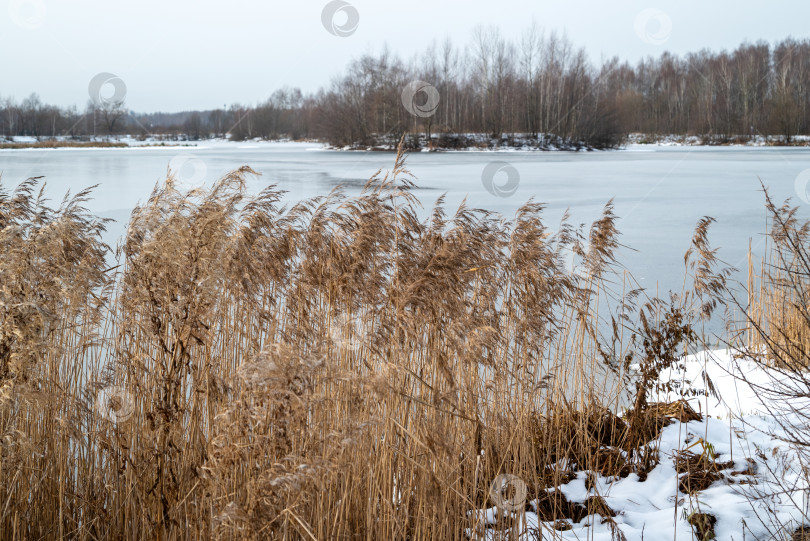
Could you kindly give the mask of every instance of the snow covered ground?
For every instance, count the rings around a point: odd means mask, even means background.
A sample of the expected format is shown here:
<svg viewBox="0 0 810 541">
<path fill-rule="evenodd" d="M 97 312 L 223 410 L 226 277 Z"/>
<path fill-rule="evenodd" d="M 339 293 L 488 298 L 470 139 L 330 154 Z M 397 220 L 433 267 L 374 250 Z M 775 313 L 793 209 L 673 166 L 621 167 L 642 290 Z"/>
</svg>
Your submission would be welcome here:
<svg viewBox="0 0 810 541">
<path fill-rule="evenodd" d="M 772 136 L 756 135 L 744 137 L 740 136 L 732 137 L 726 142 L 718 141 L 714 144 L 707 144 L 706 139 L 700 136 L 666 135 L 653 135 L 638 133 L 630 133 L 627 139 L 625 148 L 634 149 L 639 147 L 662 146 L 707 146 L 756 147 L 784 145 L 784 138 L 780 136 Z M 810 136 L 804 135 L 792 136 L 792 145 L 810 145 Z"/>
<path fill-rule="evenodd" d="M 719 540 L 789 539 L 798 527 L 808 523 L 808 474 L 804 468 L 807 451 L 801 452 L 781 439 L 786 435 L 777 420 L 799 423 L 790 409 L 797 403 L 767 397 L 773 381 L 786 381 L 786 376 L 770 369 L 764 369 L 738 352 L 726 350 L 703 352 L 683 358 L 678 367 L 660 375 L 661 384 L 676 383 L 677 390 L 659 392 L 656 400 L 687 399 L 693 408 L 704 413 L 702 421 L 675 422 L 664 428 L 657 442 L 660 463 L 642 481 L 635 472 L 624 478 L 589 477 L 588 473 L 580 471 L 575 479 L 559 488 L 568 501 L 582 503 L 592 496 L 600 495 L 616 515 L 612 520 L 592 514 L 577 523 L 562 524 L 570 530 L 555 530 L 552 523 L 540 523 L 535 512 L 525 512 L 525 526 L 519 518 L 520 539 L 558 539 L 629 540 L 685 540 L 700 539 L 687 519 L 695 513 L 706 513 L 715 516 L 714 533 Z M 676 470 L 676 456 L 687 451 L 696 455 L 713 454 L 719 478 L 706 488 L 690 496 L 678 487 L 684 475 Z M 479 533 L 482 539 L 510 539 L 508 532 L 483 527 L 486 522 L 494 523 L 496 511 L 495 507 L 480 512 L 481 526 Z M 718 398 L 709 393 L 705 375 L 712 381 Z M 738 379 L 742 374 L 750 381 L 750 385 Z M 537 500 L 529 503 L 536 510 Z"/>
<path fill-rule="evenodd" d="M 232 149 L 291 148 L 299 149 L 303 147 L 320 150 L 328 148 L 326 144 L 317 142 L 282 140 L 268 140 L 256 139 L 244 141 L 231 141 L 225 138 L 221 138 L 194 140 L 163 138 L 158 136 L 139 138 L 128 135 L 111 137 L 92 137 L 81 141 L 98 143 L 109 142 L 126 144 L 129 148 L 158 150 L 165 149 Z M 38 148 L 0 149 L 13 151 L 28 150 L 53 150 L 57 151 L 84 150 L 108 150 L 112 148 L 119 151 L 128 147 L 60 147 L 56 148 Z M 38 143 L 38 138 L 30 136 L 14 136 L 12 137 L 0 137 L 0 143 L 6 142 L 10 143 L 29 144 Z M 39 141 L 47 141 L 70 142 L 75 140 L 68 137 L 59 136 L 52 138 L 43 138 Z"/>
</svg>

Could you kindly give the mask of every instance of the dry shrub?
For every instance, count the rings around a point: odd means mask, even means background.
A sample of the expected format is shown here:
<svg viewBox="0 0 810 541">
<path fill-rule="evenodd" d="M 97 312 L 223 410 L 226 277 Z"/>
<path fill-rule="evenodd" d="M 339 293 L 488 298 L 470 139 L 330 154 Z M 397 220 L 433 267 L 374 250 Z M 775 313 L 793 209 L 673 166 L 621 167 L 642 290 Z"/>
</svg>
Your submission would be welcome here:
<svg viewBox="0 0 810 541">
<path fill-rule="evenodd" d="M 605 518 L 615 517 L 617 515 L 615 511 L 609 507 L 605 500 L 600 496 L 590 496 L 586 501 L 584 505 L 588 512 L 588 514 L 597 514 Z"/>
<path fill-rule="evenodd" d="M 565 520 L 557 520 L 552 524 L 552 528 L 557 531 L 568 531 L 574 528 L 569 521 Z"/>
<path fill-rule="evenodd" d="M 715 457 L 709 455 L 709 453 L 696 454 L 689 451 L 678 451 L 675 457 L 675 468 L 678 473 L 685 473 L 703 470 L 711 470 L 716 472 L 721 470 L 733 468 L 734 464 L 733 461 L 721 462 L 716 462 Z"/>
<path fill-rule="evenodd" d="M 807 524 L 802 524 L 792 533 L 791 537 L 791 541 L 807 541 L 810 537 L 810 526 L 806 525 Z"/>
<path fill-rule="evenodd" d="M 718 519 L 714 515 L 705 513 L 693 513 L 688 518 L 688 523 L 692 526 L 699 541 L 709 541 L 715 538 L 714 527 Z"/>
<path fill-rule="evenodd" d="M 605 520 L 616 516 L 616 512 L 612 510 L 601 496 L 590 496 L 582 503 L 571 502 L 558 490 L 542 491 L 531 507 L 537 514 L 540 520 L 544 522 L 559 523 L 579 522 L 589 515 L 599 515 Z"/>
<path fill-rule="evenodd" d="M 570 502 L 561 491 L 552 489 L 551 491 L 544 491 L 539 494 L 535 504 L 534 509 L 540 519 L 544 522 L 555 522 L 559 520 L 570 520 L 574 522 L 579 522 L 588 515 L 587 508 L 578 503 Z"/>
<path fill-rule="evenodd" d="M 715 482 L 724 477 L 718 472 L 706 469 L 699 470 L 691 471 L 680 477 L 678 486 L 680 491 L 685 494 L 693 495 L 706 489 Z"/>
<path fill-rule="evenodd" d="M 546 463 L 559 466 L 554 468 L 545 468 L 540 473 L 540 479 L 545 487 L 553 487 L 568 482 L 576 471 L 592 470 L 607 476 L 617 476 L 624 477 L 630 473 L 625 447 L 627 435 L 627 423 L 608 410 L 595 405 L 590 411 L 575 411 L 561 407 L 556 408 L 549 417 L 533 419 L 531 431 L 537 447 L 545 450 Z M 547 442 L 555 442 L 550 448 Z M 560 469 L 560 464 L 566 467 Z"/>
<path fill-rule="evenodd" d="M 689 404 L 686 400 L 681 399 L 670 403 L 652 403 L 648 404 L 646 410 L 649 415 L 659 418 L 664 418 L 675 419 L 682 423 L 693 421 L 700 421 L 702 418 Z"/>
</svg>

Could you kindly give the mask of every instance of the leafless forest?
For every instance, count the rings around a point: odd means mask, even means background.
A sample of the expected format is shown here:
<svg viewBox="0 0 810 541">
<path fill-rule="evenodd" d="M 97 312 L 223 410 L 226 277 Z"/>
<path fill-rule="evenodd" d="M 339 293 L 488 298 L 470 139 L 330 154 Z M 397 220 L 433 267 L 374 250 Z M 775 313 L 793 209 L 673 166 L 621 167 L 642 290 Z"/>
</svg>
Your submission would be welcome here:
<svg viewBox="0 0 810 541">
<path fill-rule="evenodd" d="M 470 134 L 485 135 L 503 143 L 515 139 L 571 147 L 609 148 L 621 143 L 628 133 L 700 135 L 709 143 L 745 139 L 757 135 L 776 135 L 789 144 L 794 136 L 810 132 L 810 40 L 786 39 L 777 43 L 745 43 L 732 51 L 701 50 L 681 57 L 665 52 L 632 65 L 618 58 L 595 61 L 565 37 L 532 26 L 519 36 L 505 36 L 495 28 L 478 28 L 465 45 L 435 41 L 420 54 L 406 61 L 388 50 L 354 59 L 326 86 L 310 94 L 289 86 L 274 92 L 264 101 L 253 105 L 235 104 L 226 109 L 146 114 L 130 112 L 124 102 L 88 103 L 84 110 L 46 105 L 35 93 L 20 102 L 10 98 L 0 99 L 0 136 L 72 137 L 81 138 L 127 133 L 139 136 L 160 135 L 175 139 L 199 139 L 226 135 L 233 139 L 312 138 L 338 145 L 363 147 L 389 143 L 405 131 L 412 135 L 405 141 L 409 146 L 466 147 L 477 141 Z M 403 106 L 403 89 L 414 81 L 422 81 L 433 89 L 438 101 L 425 115 L 414 115 Z M 430 99 L 426 92 L 418 92 L 415 101 Z"/>
</svg>

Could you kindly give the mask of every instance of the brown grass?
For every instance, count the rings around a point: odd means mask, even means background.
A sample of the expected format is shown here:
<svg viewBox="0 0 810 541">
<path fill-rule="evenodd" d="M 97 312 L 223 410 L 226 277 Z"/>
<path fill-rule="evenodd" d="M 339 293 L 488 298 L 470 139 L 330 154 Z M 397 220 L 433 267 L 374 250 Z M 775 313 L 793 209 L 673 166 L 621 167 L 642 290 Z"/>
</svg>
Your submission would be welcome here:
<svg viewBox="0 0 810 541">
<path fill-rule="evenodd" d="M 212 189 L 180 193 L 171 177 L 133 212 L 116 269 L 105 269 L 106 248 L 98 241 L 102 224 L 81 208 L 86 192 L 51 210 L 34 193 L 35 179 L 0 197 L 0 243 L 3 247 L 0 328 L 0 426 L 0 539 L 464 539 L 481 534 L 474 511 L 493 505 L 490 487 L 500 473 L 519 477 L 548 520 L 578 519 L 595 512 L 609 518 L 613 513 L 598 493 L 579 504 L 549 491 L 584 470 L 615 476 L 649 472 L 658 454 L 649 444 L 670 415 L 689 417 L 683 406 L 667 412 L 645 400 L 655 373 L 673 361 L 693 337 L 690 315 L 709 309 L 699 292 L 714 276 L 700 241 L 696 294 L 632 304 L 641 294 L 623 295 L 617 309 L 604 304 L 618 236 L 611 204 L 585 233 L 563 222 L 555 235 L 542 222 L 543 205 L 529 201 L 512 220 L 464 205 L 449 215 L 440 198 L 425 220 L 418 218 L 411 180 L 400 153 L 391 174 L 373 176 L 360 196 L 347 198 L 340 190 L 286 208 L 273 185 L 254 197 L 245 196 L 246 167 L 225 176 Z M 565 252 L 578 252 L 579 273 L 570 274 L 562 264 Z M 635 358 L 642 360 L 642 378 L 626 368 Z M 602 336 L 603 321 L 612 326 L 612 336 Z M 623 405 L 632 407 L 628 417 L 616 416 Z"/>
<path fill-rule="evenodd" d="M 693 527 L 697 541 L 709 541 L 715 539 L 715 534 L 714 529 L 717 519 L 713 514 L 703 513 L 693 513 L 688 518 L 688 522 Z"/>
<path fill-rule="evenodd" d="M 810 277 L 810 255 L 807 248 L 810 244 L 810 223 L 800 221 L 798 217 L 799 208 L 786 205 L 777 208 L 766 191 L 767 205 L 771 224 L 766 257 L 757 265 L 749 251 L 748 274 L 748 304 L 740 307 L 745 316 L 745 342 L 749 349 L 758 353 L 768 363 L 790 370 L 807 368 L 808 364 L 807 353 L 810 349 Z"/>
<path fill-rule="evenodd" d="M 27 148 L 40 149 L 71 148 L 124 148 L 129 146 L 127 143 L 107 141 L 69 141 L 43 140 L 43 141 L 11 143 L 4 143 L 0 142 L 0 150 L 29 149 Z"/>
</svg>

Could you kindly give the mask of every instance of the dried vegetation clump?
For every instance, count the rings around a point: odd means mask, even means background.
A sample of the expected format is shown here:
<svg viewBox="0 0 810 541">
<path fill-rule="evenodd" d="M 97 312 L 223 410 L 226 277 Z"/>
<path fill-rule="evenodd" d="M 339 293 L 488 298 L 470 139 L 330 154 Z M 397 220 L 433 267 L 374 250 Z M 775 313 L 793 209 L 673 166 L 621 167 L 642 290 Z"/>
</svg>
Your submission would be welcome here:
<svg viewBox="0 0 810 541">
<path fill-rule="evenodd" d="M 611 203 L 591 228 L 573 227 L 566 220 L 553 232 L 542 220 L 543 205 L 530 200 L 511 219 L 463 205 L 449 214 L 442 197 L 424 214 L 411 192 L 414 185 L 400 155 L 390 174 L 377 173 L 357 197 L 338 191 L 286 207 L 274 185 L 254 196 L 246 196 L 247 167 L 226 175 L 211 188 L 181 193 L 171 176 L 133 213 L 115 268 L 105 268 L 112 256 L 98 239 L 103 226 L 81 207 L 86 191 L 51 210 L 35 192 L 36 179 L 0 197 L 0 275 L 0 373 L 2 440 L 0 467 L 0 538 L 156 539 L 464 539 L 477 528 L 474 511 L 490 506 L 494 478 L 507 472 L 526 483 L 528 504 L 559 527 L 594 513 L 608 520 L 615 514 L 594 487 L 586 502 L 569 502 L 554 488 L 583 472 L 605 476 L 645 475 L 660 459 L 654 440 L 669 418 L 692 419 L 697 415 L 682 402 L 674 406 L 647 403 L 657 375 L 696 342 L 695 325 L 714 310 L 709 298 L 724 280 L 700 230 L 687 261 L 695 287 L 665 301 L 648 298 L 616 269 L 615 254 L 619 242 Z M 574 273 L 564 263 L 572 252 L 577 262 Z"/>
</svg>

